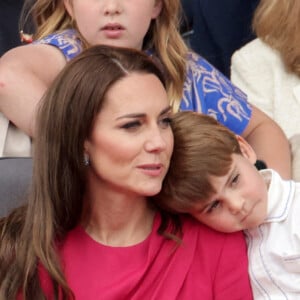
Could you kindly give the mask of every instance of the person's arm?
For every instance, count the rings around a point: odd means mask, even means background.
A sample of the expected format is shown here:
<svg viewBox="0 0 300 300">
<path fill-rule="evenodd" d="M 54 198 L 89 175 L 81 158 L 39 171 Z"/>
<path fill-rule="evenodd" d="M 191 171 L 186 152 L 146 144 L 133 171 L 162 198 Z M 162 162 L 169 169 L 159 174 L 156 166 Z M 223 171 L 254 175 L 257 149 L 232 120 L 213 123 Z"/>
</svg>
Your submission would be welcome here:
<svg viewBox="0 0 300 300">
<path fill-rule="evenodd" d="M 0 60 L 0 111 L 13 123 L 19 128 L 32 137 L 34 136 L 35 120 L 37 105 L 47 88 L 66 63 L 65 59 L 58 49 L 52 46 L 46 45 L 28 45 L 15 48 L 7 52 Z"/>
<path fill-rule="evenodd" d="M 234 233 L 227 234 L 227 235 L 220 258 L 219 259 L 218 267 L 214 282 L 214 300 L 235 299 L 239 299 L 248 300 L 253 299 L 252 291 L 249 278 L 248 271 L 248 262 L 246 245 L 244 237 L 242 232 L 238 232 Z"/>
<path fill-rule="evenodd" d="M 253 106 L 252 116 L 248 125 L 242 135 L 248 142 L 252 146 L 256 153 L 258 158 L 262 160 L 266 163 L 268 168 L 274 169 L 280 174 L 282 178 L 286 179 L 290 179 L 292 177 L 291 160 L 291 155 L 290 146 L 288 141 L 283 131 L 276 123 L 260 110 L 254 106 Z"/>
<path fill-rule="evenodd" d="M 256 152 L 258 159 L 265 161 L 269 168 L 274 168 L 284 178 L 291 178 L 291 155 L 288 141 L 282 130 L 276 123 L 260 110 L 254 106 L 251 110 L 251 105 L 247 100 L 248 96 L 237 87 L 226 77 L 219 72 L 212 66 L 202 59 L 194 56 L 191 60 L 194 64 L 193 69 L 189 70 L 188 76 L 193 76 L 193 80 L 187 83 L 184 92 L 184 98 L 179 109 L 184 110 L 193 110 L 213 116 L 222 124 L 237 134 L 242 136 L 246 139 Z M 199 69 L 195 68 L 196 63 Z"/>
</svg>

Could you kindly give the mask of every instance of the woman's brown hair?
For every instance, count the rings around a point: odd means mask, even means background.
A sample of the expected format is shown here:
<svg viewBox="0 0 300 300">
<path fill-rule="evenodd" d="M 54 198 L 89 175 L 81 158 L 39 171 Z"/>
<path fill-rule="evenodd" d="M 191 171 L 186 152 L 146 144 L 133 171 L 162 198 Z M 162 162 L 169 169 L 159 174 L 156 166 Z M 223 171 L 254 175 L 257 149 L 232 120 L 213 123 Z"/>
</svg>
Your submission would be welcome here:
<svg viewBox="0 0 300 300">
<path fill-rule="evenodd" d="M 68 299 L 72 298 L 72 293 L 69 289 L 62 270 L 57 252 L 60 244 L 68 232 L 76 226 L 80 221 L 83 208 L 83 198 L 85 183 L 84 148 L 84 142 L 91 132 L 94 121 L 106 100 L 105 95 L 113 84 L 133 72 L 155 74 L 164 85 L 164 77 L 160 70 L 147 55 L 142 52 L 128 49 L 105 46 L 94 46 L 84 51 L 77 57 L 67 64 L 50 87 L 41 101 L 37 123 L 37 137 L 35 142 L 34 165 L 31 191 L 26 205 L 16 209 L 8 216 L 0 220 L 0 299 L 15 299 L 18 293 L 22 294 L 23 299 L 46 299 L 40 284 L 39 275 L 39 265 L 43 266 L 52 281 L 55 299 Z"/>
</svg>

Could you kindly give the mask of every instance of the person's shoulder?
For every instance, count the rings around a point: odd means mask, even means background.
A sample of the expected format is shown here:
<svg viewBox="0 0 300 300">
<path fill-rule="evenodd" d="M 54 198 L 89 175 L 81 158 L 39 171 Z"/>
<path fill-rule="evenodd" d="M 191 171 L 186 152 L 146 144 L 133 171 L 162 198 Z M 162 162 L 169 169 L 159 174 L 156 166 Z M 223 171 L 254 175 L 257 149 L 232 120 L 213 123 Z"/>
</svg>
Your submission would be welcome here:
<svg viewBox="0 0 300 300">
<path fill-rule="evenodd" d="M 5 63 L 15 61 L 23 56 L 26 52 L 26 46 L 24 45 L 20 45 L 22 46 L 19 46 L 12 48 L 4 53 L 0 58 L 0 62 L 3 63 Z"/>
<path fill-rule="evenodd" d="M 76 42 L 80 43 L 79 37 L 77 31 L 73 29 L 64 29 L 66 30 L 62 30 L 51 33 L 41 38 L 34 41 L 33 40 L 33 44 L 61 44 L 72 43 Z"/>
<path fill-rule="evenodd" d="M 49 45 L 53 46 L 58 49 L 64 55 L 66 60 L 68 61 L 77 56 L 82 50 L 82 43 L 79 37 L 79 35 L 77 31 L 73 29 L 67 29 L 65 30 L 64 30 L 52 33 L 44 37 L 33 42 L 34 45 Z"/>
<path fill-rule="evenodd" d="M 204 70 L 213 71 L 211 70 L 215 69 L 208 61 L 199 54 L 191 50 L 187 52 L 187 67 L 188 69 L 195 68 L 200 68 Z"/>
<path fill-rule="evenodd" d="M 234 263 L 235 258 L 240 256 L 241 262 L 245 263 L 247 254 L 245 237 L 243 232 L 241 231 L 230 233 L 224 233 L 216 231 L 197 221 L 187 217 L 183 219 L 183 232 L 182 245 L 187 245 L 193 249 L 198 255 L 194 258 L 196 262 L 198 256 L 208 262 L 209 262 L 210 268 L 217 268 L 221 264 L 222 266 Z"/>
<path fill-rule="evenodd" d="M 40 45 L 30 44 L 25 44 L 27 45 L 22 45 L 11 49 L 9 50 L 5 53 L 3 55 L 0 59 L 1 63 L 10 63 L 14 62 L 16 64 L 21 62 L 22 63 L 28 63 L 30 64 L 35 62 L 42 54 L 43 57 L 43 50 L 40 49 L 47 49 L 48 47 L 47 48 L 43 47 L 40 47 Z"/>
<path fill-rule="evenodd" d="M 234 53 L 232 59 L 234 60 L 236 56 L 241 56 L 249 58 L 258 59 L 262 58 L 265 62 L 266 59 L 269 60 L 279 59 L 279 55 L 277 51 L 273 49 L 266 43 L 259 38 L 256 38 L 239 49 Z"/>
<path fill-rule="evenodd" d="M 219 245 L 220 247 L 229 241 L 230 243 L 235 242 L 240 243 L 241 239 L 244 239 L 242 232 L 226 233 L 220 232 L 213 229 L 205 225 L 193 218 L 189 216 L 182 217 L 183 229 L 183 234 L 189 234 L 194 236 L 194 238 L 198 239 L 198 243 L 205 244 L 209 249 L 213 245 Z"/>
<path fill-rule="evenodd" d="M 35 57 L 36 59 L 36 53 L 34 50 L 32 51 L 31 47 L 26 45 L 22 45 L 11 49 L 6 52 L 0 59 L 0 77 L 3 72 L 6 77 L 8 71 L 11 71 L 11 75 L 16 74 L 25 70 L 31 71 L 30 70 L 32 67 L 36 62 Z"/>
<path fill-rule="evenodd" d="M 228 78 L 219 70 L 213 65 L 199 54 L 191 50 L 187 53 L 187 76 L 189 77 L 193 75 L 198 83 L 200 78 L 205 78 L 206 80 L 209 78 L 217 81 L 220 83 L 225 83 L 225 81 L 227 85 L 232 85 Z"/>
<path fill-rule="evenodd" d="M 45 62 L 47 62 L 47 69 L 51 66 L 50 62 L 57 61 L 57 59 L 62 58 L 62 56 L 58 50 L 53 47 L 46 45 L 26 44 L 28 45 L 23 45 L 12 49 L 7 52 L 2 56 L 0 60 L 1 64 L 8 64 L 16 66 L 23 66 L 29 68 L 36 65 L 40 67 L 45 65 Z"/>
<path fill-rule="evenodd" d="M 50 82 L 64 66 L 66 64 L 66 60 L 59 50 L 54 47 L 47 45 L 41 45 L 27 44 L 29 45 L 24 45 L 11 49 L 0 58 L 0 80 L 4 82 L 11 82 L 23 80 L 35 80 L 37 77 L 40 82 Z"/>
<path fill-rule="evenodd" d="M 243 50 L 241 51 L 253 50 L 257 49 L 264 48 L 265 44 L 260 38 L 256 38 L 251 41 L 247 43 L 241 47 L 236 51 L 238 51 Z"/>
<path fill-rule="evenodd" d="M 227 83 L 227 85 L 231 85 L 227 77 L 209 62 L 207 60 L 197 53 L 193 51 L 189 51 L 187 54 L 186 64 L 187 70 L 187 79 L 190 83 L 191 84 L 195 84 L 201 87 L 205 80 L 206 81 L 216 81 L 220 83 Z"/>
</svg>

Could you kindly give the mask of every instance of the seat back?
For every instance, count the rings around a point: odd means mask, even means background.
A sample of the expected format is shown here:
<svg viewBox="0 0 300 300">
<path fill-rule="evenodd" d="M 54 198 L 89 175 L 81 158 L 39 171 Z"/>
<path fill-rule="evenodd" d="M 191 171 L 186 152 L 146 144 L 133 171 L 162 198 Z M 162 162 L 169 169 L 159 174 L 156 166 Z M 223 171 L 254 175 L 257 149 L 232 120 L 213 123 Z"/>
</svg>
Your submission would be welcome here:
<svg viewBox="0 0 300 300">
<path fill-rule="evenodd" d="M 25 202 L 28 191 L 30 186 L 32 175 L 32 158 L 26 157 L 4 157 L 6 158 L 1 157 L 0 160 L 0 218 L 8 214 L 10 210 L 20 205 Z"/>
</svg>

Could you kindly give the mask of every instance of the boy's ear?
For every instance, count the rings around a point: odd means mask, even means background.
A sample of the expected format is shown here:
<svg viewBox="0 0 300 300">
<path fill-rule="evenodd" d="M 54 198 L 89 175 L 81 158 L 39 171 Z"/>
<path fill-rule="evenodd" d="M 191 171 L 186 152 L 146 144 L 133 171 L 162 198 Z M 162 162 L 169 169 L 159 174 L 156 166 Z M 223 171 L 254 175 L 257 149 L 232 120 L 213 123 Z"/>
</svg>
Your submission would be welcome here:
<svg viewBox="0 0 300 300">
<path fill-rule="evenodd" d="M 246 140 L 242 137 L 238 135 L 236 137 L 238 142 L 243 156 L 247 159 L 254 165 L 257 159 L 257 158 L 256 154 L 254 150 Z"/>
</svg>

